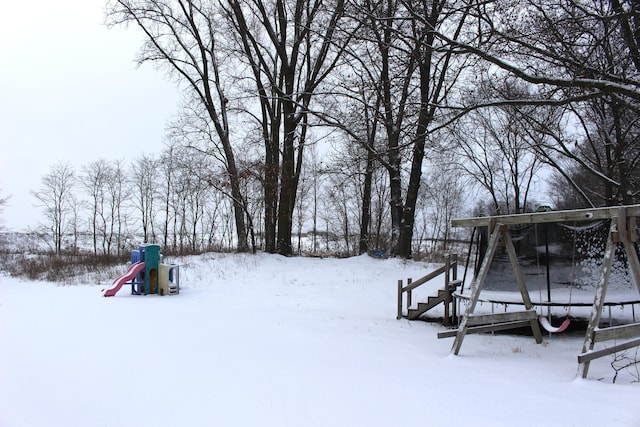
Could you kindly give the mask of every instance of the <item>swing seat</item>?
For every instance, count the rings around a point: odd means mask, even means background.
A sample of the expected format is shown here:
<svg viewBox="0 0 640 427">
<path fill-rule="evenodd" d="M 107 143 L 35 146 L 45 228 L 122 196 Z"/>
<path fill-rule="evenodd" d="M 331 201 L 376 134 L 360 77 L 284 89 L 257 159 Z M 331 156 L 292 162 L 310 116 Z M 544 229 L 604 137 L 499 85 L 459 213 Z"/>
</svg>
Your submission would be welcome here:
<svg viewBox="0 0 640 427">
<path fill-rule="evenodd" d="M 551 325 L 547 317 L 541 316 L 538 317 L 539 322 L 541 325 L 547 332 L 552 333 L 559 333 L 564 331 L 567 329 L 571 322 L 569 318 L 566 318 L 559 327 L 555 327 Z"/>
</svg>

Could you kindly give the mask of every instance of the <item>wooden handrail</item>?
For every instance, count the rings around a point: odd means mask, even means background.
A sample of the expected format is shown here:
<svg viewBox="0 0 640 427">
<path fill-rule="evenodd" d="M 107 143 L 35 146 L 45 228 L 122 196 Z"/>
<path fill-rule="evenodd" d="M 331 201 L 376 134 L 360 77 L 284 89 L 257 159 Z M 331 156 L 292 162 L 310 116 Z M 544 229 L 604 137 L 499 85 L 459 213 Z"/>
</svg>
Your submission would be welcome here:
<svg viewBox="0 0 640 427">
<path fill-rule="evenodd" d="M 410 291 L 416 288 L 437 277 L 442 274 L 446 271 L 446 265 L 444 265 L 433 271 L 421 278 L 415 281 L 411 282 L 405 287 L 404 286 L 403 291 Z"/>
</svg>

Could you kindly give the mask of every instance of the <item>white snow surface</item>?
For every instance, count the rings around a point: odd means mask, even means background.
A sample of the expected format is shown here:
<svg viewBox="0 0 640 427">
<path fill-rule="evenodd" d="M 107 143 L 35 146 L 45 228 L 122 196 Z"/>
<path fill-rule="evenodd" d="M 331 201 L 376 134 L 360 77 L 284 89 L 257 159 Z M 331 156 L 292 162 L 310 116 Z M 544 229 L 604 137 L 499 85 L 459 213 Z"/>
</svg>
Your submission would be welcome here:
<svg viewBox="0 0 640 427">
<path fill-rule="evenodd" d="M 432 266 L 423 263 L 358 257 L 348 259 L 290 258 L 265 254 L 209 254 L 175 260 L 180 266 L 181 293 L 176 296 L 133 296 L 125 286 L 114 298 L 103 298 L 99 291 L 110 283 L 67 285 L 24 281 L 0 276 L 0 427 L 43 426 L 406 426 L 640 426 L 640 384 L 631 381 L 611 383 L 614 372 L 606 358 L 593 362 L 588 380 L 576 379 L 577 357 L 583 343 L 583 334 L 547 335 L 540 346 L 531 337 L 508 335 L 467 335 L 458 357 L 450 354 L 453 339 L 436 339 L 441 324 L 396 319 L 397 280 L 424 276 Z"/>
</svg>

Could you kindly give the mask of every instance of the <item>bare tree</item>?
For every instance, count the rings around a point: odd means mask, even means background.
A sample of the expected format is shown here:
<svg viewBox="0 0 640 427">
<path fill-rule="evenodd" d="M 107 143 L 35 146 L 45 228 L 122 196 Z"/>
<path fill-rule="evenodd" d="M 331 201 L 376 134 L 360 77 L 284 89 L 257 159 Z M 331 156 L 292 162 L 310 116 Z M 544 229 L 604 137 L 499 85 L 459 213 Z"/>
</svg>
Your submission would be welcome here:
<svg viewBox="0 0 640 427">
<path fill-rule="evenodd" d="M 81 215 L 85 207 L 84 201 L 79 198 L 75 192 L 71 196 L 71 204 L 69 226 L 72 237 L 73 237 L 71 250 L 73 254 L 77 254 L 80 249 L 79 243 L 80 239 L 80 234 L 82 230 L 83 221 L 81 221 Z"/>
<path fill-rule="evenodd" d="M 159 196 L 158 180 L 159 174 L 158 161 L 153 156 L 143 155 L 134 161 L 132 184 L 135 192 L 132 201 L 134 207 L 140 214 L 140 218 L 144 242 L 154 242 L 156 239 L 155 222 L 157 214 L 157 208 Z"/>
<path fill-rule="evenodd" d="M 319 219 L 318 211 L 321 195 L 323 172 L 323 163 L 319 156 L 317 146 L 313 145 L 308 152 L 310 156 L 311 171 L 310 172 L 312 200 L 311 214 L 312 228 L 312 250 L 314 253 L 318 251 L 318 217 Z"/>
<path fill-rule="evenodd" d="M 362 190 L 352 196 L 361 198 L 361 205 L 358 252 L 362 254 L 368 252 L 371 246 L 371 222 L 374 172 L 381 167 L 379 159 L 380 153 L 384 152 L 384 142 L 380 140 L 381 128 L 380 110 L 382 99 L 373 82 L 377 80 L 370 74 L 375 68 L 375 59 L 367 55 L 362 43 L 356 43 L 349 51 L 349 56 L 358 60 L 350 61 L 334 72 L 332 79 L 334 96 L 326 97 L 321 100 L 327 113 L 321 115 L 323 122 L 329 126 L 340 130 L 344 135 L 345 142 L 339 154 L 346 156 L 348 164 L 362 165 Z"/>
<path fill-rule="evenodd" d="M 111 162 L 110 173 L 110 178 L 107 185 L 108 194 L 109 222 L 109 226 L 107 236 L 107 253 L 112 254 L 113 247 L 115 243 L 115 251 L 116 255 L 121 255 L 123 248 L 123 238 L 126 216 L 126 211 L 125 206 L 129 192 L 129 181 L 123 166 L 123 162 L 121 160 Z"/>
<path fill-rule="evenodd" d="M 223 150 L 234 210 L 234 216 L 237 235 L 237 251 L 244 251 L 248 250 L 243 201 L 240 189 L 240 180 L 236 163 L 236 155 L 231 141 L 228 108 L 229 101 L 221 71 L 224 60 L 220 58 L 221 50 L 217 48 L 221 35 L 217 32 L 220 25 L 216 20 L 220 17 L 214 2 L 195 0 L 172 0 L 168 2 L 153 0 L 111 0 L 107 9 L 107 17 L 110 25 L 134 23 L 143 31 L 147 40 L 140 53 L 139 62 L 154 62 L 163 66 L 185 83 L 197 101 L 205 110 Z"/>
<path fill-rule="evenodd" d="M 75 184 L 75 174 L 72 166 L 68 163 L 57 163 L 51 167 L 49 172 L 41 178 L 41 185 L 39 190 L 31 193 L 36 198 L 43 209 L 43 213 L 47 223 L 42 225 L 51 240 L 53 251 L 57 254 L 62 253 L 65 234 L 71 231 L 70 229 L 73 225 L 73 213 L 75 210 L 75 201 L 73 197 Z"/>
<path fill-rule="evenodd" d="M 333 213 L 333 218 L 331 218 L 330 231 L 335 235 L 340 236 L 342 253 L 349 255 L 359 253 L 360 232 L 362 221 L 362 210 L 364 183 L 367 174 L 366 169 L 366 155 L 364 160 L 361 155 L 362 148 L 357 144 L 351 144 L 334 154 L 331 168 L 325 171 L 326 181 L 324 188 L 326 209 Z"/>
<path fill-rule="evenodd" d="M 467 176 L 474 180 L 487 191 L 493 201 L 495 214 L 523 213 L 529 200 L 532 184 L 543 164 L 539 155 L 541 146 L 548 141 L 547 133 L 549 129 L 555 129 L 556 116 L 547 112 L 548 107 L 540 107 L 505 105 L 501 105 L 471 112 L 451 127 L 457 141 L 455 152 L 461 161 L 460 166 Z M 476 99 L 486 97 L 493 97 L 493 92 L 500 91 L 502 99 L 520 99 L 529 97 L 528 89 L 521 84 L 514 84 L 507 80 L 494 87 L 488 82 L 479 84 L 475 95 Z M 534 119 L 544 131 L 537 132 L 528 124 Z"/>
<path fill-rule="evenodd" d="M 354 195 L 353 181 L 350 179 L 344 180 L 345 176 L 340 174 L 330 174 L 327 185 L 328 196 L 326 199 L 327 209 L 333 213 L 332 218 L 332 222 L 330 231 L 337 236 L 340 236 L 339 245 L 341 254 L 349 256 L 357 250 L 356 239 L 359 219 L 358 215 L 359 211 L 358 206 L 354 204 Z"/>
<path fill-rule="evenodd" d="M 81 184 L 89 196 L 90 216 L 89 225 L 92 236 L 93 248 L 94 255 L 98 255 L 98 238 L 102 237 L 102 250 L 106 250 L 104 245 L 106 236 L 106 225 L 105 210 L 107 186 L 109 179 L 109 166 L 106 160 L 103 159 L 94 161 L 83 167 L 82 171 Z"/>
<path fill-rule="evenodd" d="M 309 196 L 312 188 L 312 184 L 303 170 L 299 186 L 298 187 L 298 195 L 296 198 L 296 205 L 294 209 L 294 220 L 297 240 L 296 249 L 297 254 L 302 254 L 302 247 L 303 229 L 309 213 L 308 208 Z"/>
<path fill-rule="evenodd" d="M 499 69 L 520 80 L 536 85 L 538 89 L 528 101 L 532 103 L 562 104 L 596 98 L 605 95 L 616 97 L 637 110 L 637 104 L 640 99 L 640 63 L 639 46 L 640 36 L 637 6 L 633 0 L 571 0 L 560 2 L 553 0 L 493 0 L 476 3 L 470 12 L 478 18 L 473 41 L 455 40 L 441 32 L 436 36 L 460 50 L 477 56 L 489 64 L 484 71 L 485 75 L 500 79 Z M 602 67 L 603 62 L 614 60 L 610 67 Z"/>
<path fill-rule="evenodd" d="M 423 181 L 423 191 L 417 205 L 417 217 L 422 228 L 422 238 L 431 239 L 432 244 L 428 249 L 435 251 L 445 252 L 448 248 L 449 241 L 452 237 L 451 220 L 461 213 L 464 205 L 463 201 L 471 196 L 466 189 L 468 181 L 461 172 L 459 168 L 459 158 L 455 150 L 442 150 L 444 151 L 431 154 L 429 165 L 431 166 Z M 438 242 L 443 243 L 438 247 Z"/>
<path fill-rule="evenodd" d="M 606 96 L 600 98 L 579 103 L 566 108 L 574 122 L 574 135 L 567 136 L 562 129 L 548 128 L 536 121 L 529 126 L 527 132 L 544 130 L 546 137 L 543 144 L 536 147 L 539 156 L 556 168 L 557 174 L 571 184 L 572 192 L 581 199 L 576 204 L 582 206 L 598 206 L 639 203 L 640 199 L 640 127 L 639 116 L 631 109 L 624 108 L 617 102 Z"/>
<path fill-rule="evenodd" d="M 172 195 L 174 187 L 174 178 L 176 166 L 174 159 L 174 153 L 176 152 L 177 148 L 170 144 L 162 153 L 160 157 L 160 171 L 162 186 L 161 200 L 163 204 L 162 211 L 163 216 L 162 227 L 162 241 L 163 247 L 168 248 L 169 246 L 170 226 L 174 213 L 172 209 Z"/>
<path fill-rule="evenodd" d="M 565 132 L 538 126 L 534 118 L 528 128 L 547 133 L 546 141 L 538 150 L 538 155 L 557 170 L 589 205 L 633 203 L 637 194 L 638 141 L 637 118 L 640 111 L 640 25 L 637 4 L 630 0 L 571 0 L 560 2 L 552 0 L 496 0 L 477 3 L 472 12 L 479 19 L 474 41 L 461 42 L 438 33 L 438 37 L 461 51 L 475 55 L 486 64 L 478 74 L 484 80 L 501 80 L 506 77 L 526 83 L 535 88 L 526 98 L 508 99 L 498 96 L 480 103 L 461 104 L 459 115 L 484 106 L 511 105 L 564 106 L 570 128 L 579 128 L 581 134 L 568 138 Z M 574 166 L 581 168 L 601 181 L 602 195 L 588 194 L 590 188 L 577 188 L 577 182 L 564 172 Z"/>
<path fill-rule="evenodd" d="M 192 155 L 184 150 L 176 159 L 178 168 L 174 180 L 175 189 L 179 207 L 176 212 L 180 225 L 179 231 L 180 239 L 179 250 L 181 254 L 187 251 L 194 253 L 200 249 L 198 235 L 202 227 L 208 205 L 211 188 L 207 180 L 201 177 L 202 172 L 209 173 L 214 169 L 208 162 L 208 158 L 202 155 Z"/>
<path fill-rule="evenodd" d="M 438 124 L 440 107 L 454 89 L 465 62 L 435 36 L 439 32 L 449 34 L 448 38 L 455 40 L 461 38 L 469 16 L 470 5 L 464 3 L 459 7 L 444 1 L 418 2 L 387 0 L 365 1 L 355 7 L 355 14 L 364 26 L 357 39 L 366 46 L 354 51 L 354 60 L 370 54 L 370 59 L 362 63 L 368 71 L 367 77 L 378 95 L 371 99 L 377 107 L 375 113 L 385 133 L 387 143 L 384 151 L 376 153 L 376 160 L 380 161 L 389 174 L 391 223 L 391 251 L 393 255 L 410 258 L 411 254 L 417 200 L 419 196 L 423 165 L 427 144 L 433 142 L 430 137 L 432 129 Z"/>
<path fill-rule="evenodd" d="M 334 0 L 327 2 L 304 0 L 227 0 L 227 14 L 245 62 L 250 70 L 254 86 L 251 91 L 258 94 L 259 113 L 252 115 L 259 125 L 265 147 L 264 186 L 266 251 L 288 255 L 292 253 L 292 218 L 303 159 L 303 153 L 307 138 L 311 103 L 319 87 L 334 68 L 349 40 L 349 35 L 337 38 L 338 25 L 344 17 L 344 0 Z"/>
</svg>

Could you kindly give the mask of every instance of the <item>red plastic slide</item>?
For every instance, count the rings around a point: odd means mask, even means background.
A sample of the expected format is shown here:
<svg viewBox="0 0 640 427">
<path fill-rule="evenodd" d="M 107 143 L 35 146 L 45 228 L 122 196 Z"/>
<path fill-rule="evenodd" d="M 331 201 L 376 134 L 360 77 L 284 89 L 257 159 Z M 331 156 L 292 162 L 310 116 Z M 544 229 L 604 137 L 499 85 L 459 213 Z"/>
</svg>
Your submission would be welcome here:
<svg viewBox="0 0 640 427">
<path fill-rule="evenodd" d="M 138 262 L 131 265 L 127 271 L 127 272 L 115 279 L 113 283 L 111 288 L 103 290 L 103 297 L 109 297 L 114 296 L 121 288 L 125 283 L 130 281 L 134 279 L 140 271 L 145 268 L 145 262 Z"/>
</svg>

